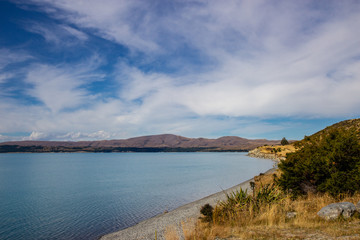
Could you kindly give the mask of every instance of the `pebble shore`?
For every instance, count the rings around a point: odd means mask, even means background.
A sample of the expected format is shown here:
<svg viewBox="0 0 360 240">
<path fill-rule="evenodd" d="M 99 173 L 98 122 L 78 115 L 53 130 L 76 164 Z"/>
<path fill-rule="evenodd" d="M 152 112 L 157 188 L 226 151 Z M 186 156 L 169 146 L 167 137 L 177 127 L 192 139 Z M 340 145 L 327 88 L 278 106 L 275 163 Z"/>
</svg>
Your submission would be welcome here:
<svg viewBox="0 0 360 240">
<path fill-rule="evenodd" d="M 250 191 L 250 182 L 255 180 L 251 179 L 240 184 L 223 191 L 211 195 L 180 207 L 174 210 L 143 221 L 136 225 L 117 232 L 111 233 L 101 237 L 101 240 L 165 240 L 164 236 L 166 229 L 170 227 L 174 229 L 180 237 L 180 239 L 184 239 L 183 226 L 184 222 L 186 227 L 191 228 L 200 216 L 200 210 L 202 206 L 208 203 L 214 207 L 218 202 L 226 199 L 226 194 L 233 192 L 241 188 Z M 275 168 L 272 168 L 265 173 L 271 173 L 275 171 Z"/>
</svg>

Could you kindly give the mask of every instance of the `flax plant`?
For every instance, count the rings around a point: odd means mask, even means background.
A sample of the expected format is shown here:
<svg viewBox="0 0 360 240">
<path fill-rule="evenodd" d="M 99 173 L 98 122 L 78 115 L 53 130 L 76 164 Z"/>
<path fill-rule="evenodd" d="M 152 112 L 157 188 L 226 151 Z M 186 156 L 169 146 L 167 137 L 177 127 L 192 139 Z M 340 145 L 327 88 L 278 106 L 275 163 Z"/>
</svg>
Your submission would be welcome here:
<svg viewBox="0 0 360 240">
<path fill-rule="evenodd" d="M 316 213 L 323 207 L 338 200 L 329 194 L 310 194 L 298 198 L 294 200 L 291 196 L 284 194 L 277 186 L 271 185 L 264 185 L 255 190 L 254 195 L 249 195 L 246 190 L 240 190 L 227 195 L 227 199 L 216 206 L 213 215 L 213 220 L 211 223 L 199 221 L 193 231 L 187 234 L 186 240 L 192 240 L 224 238 L 232 237 L 236 239 L 302 239 L 314 236 L 325 239 L 334 238 L 344 236 L 351 236 L 346 239 L 359 239 L 360 225 L 360 214 L 356 214 L 350 220 L 339 219 L 335 221 L 328 222 L 318 217 Z M 360 200 L 360 193 L 352 195 L 344 195 L 341 200 L 356 203 Z M 296 217 L 290 219 L 286 217 L 286 212 L 297 212 Z"/>
</svg>

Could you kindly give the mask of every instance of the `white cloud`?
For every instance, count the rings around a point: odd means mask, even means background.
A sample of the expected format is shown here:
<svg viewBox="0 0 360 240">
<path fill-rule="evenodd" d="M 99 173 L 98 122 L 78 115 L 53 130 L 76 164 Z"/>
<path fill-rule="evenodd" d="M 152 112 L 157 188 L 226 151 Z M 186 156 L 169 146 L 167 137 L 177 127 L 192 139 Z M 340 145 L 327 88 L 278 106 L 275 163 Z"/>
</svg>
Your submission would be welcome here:
<svg viewBox="0 0 360 240">
<path fill-rule="evenodd" d="M 164 74 L 156 73 L 145 73 L 140 70 L 136 68 L 123 63 L 118 63 L 118 73 L 117 80 L 122 84 L 119 94 L 121 97 L 129 101 L 140 99 L 144 99 L 162 91 L 163 89 L 167 89 L 172 83 L 174 79 Z"/>
<path fill-rule="evenodd" d="M 31 133 L 29 137 L 24 137 L 23 140 L 48 140 L 49 138 L 49 134 L 42 132 L 37 132 L 35 131 Z"/>
<path fill-rule="evenodd" d="M 35 64 L 30 67 L 25 80 L 26 82 L 31 84 L 33 86 L 27 90 L 28 94 L 39 100 L 48 108 L 53 112 L 57 112 L 64 109 L 73 109 L 78 107 L 83 104 L 89 104 L 94 98 L 89 91 L 85 90 L 87 85 L 95 81 L 102 81 L 103 75 L 95 72 L 97 65 L 97 60 L 91 59 L 87 62 L 80 65 L 72 66 L 54 66 L 42 64 Z"/>
<path fill-rule="evenodd" d="M 58 133 L 49 133 L 33 131 L 29 136 L 22 137 L 18 137 L 16 138 L 18 139 L 25 140 L 29 140 L 33 141 L 42 140 L 64 141 L 76 141 L 97 140 L 101 140 L 110 139 L 113 137 L 118 137 L 116 136 L 118 135 L 100 130 L 99 131 L 90 133 L 73 132 L 65 133 L 66 134 Z M 8 139 L 10 138 L 6 136 L 3 136 L 0 135 L 0 139 L 1 141 L 1 137 L 3 137 L 3 139 Z M 13 137 L 9 139 L 16 139 L 15 137 Z"/>
<path fill-rule="evenodd" d="M 334 116 L 351 114 L 359 105 L 358 97 L 348 94 L 360 90 L 357 81 L 342 80 L 335 83 L 327 74 L 349 64 L 357 64 L 355 58 L 359 55 L 360 31 L 357 25 L 360 20 L 357 10 L 360 5 L 332 2 L 327 10 L 318 10 L 310 7 L 312 3 L 290 3 L 285 1 L 277 3 L 265 1 L 229 1 L 225 3 L 216 1 L 181 4 L 174 12 L 168 5 L 164 5 L 165 13 L 159 14 L 160 8 L 152 7 L 146 11 L 150 4 L 143 1 L 108 1 L 100 3 L 96 1 L 82 2 L 46 1 L 48 9 L 59 9 L 63 11 L 61 16 L 77 26 L 94 29 L 103 37 L 136 49 L 145 51 L 158 49 L 160 45 L 166 52 L 183 44 L 187 44 L 219 62 L 212 71 L 177 77 L 154 73 L 142 73 L 132 67 L 131 77 L 125 76 L 126 84 L 120 95 L 128 100 L 140 99 L 142 103 L 136 112 L 156 112 L 167 106 L 181 105 L 200 115 L 257 116 L 295 116 L 299 115 L 312 116 Z M 177 86 L 178 81 L 183 81 L 186 86 Z M 194 78 L 192 84 L 187 78 Z M 352 78 L 358 79 L 359 75 Z"/>
<path fill-rule="evenodd" d="M 0 48 L 0 74 L 4 69 L 5 67 L 11 64 L 22 62 L 27 60 L 31 58 L 29 55 L 21 51 L 17 51 L 5 48 Z"/>
<path fill-rule="evenodd" d="M 26 82 L 33 85 L 27 92 L 46 106 L 30 107 L 38 116 L 13 104 L 15 108 L 5 120 L 13 130 L 21 123 L 11 123 L 11 119 L 27 119 L 27 131 L 58 133 L 53 138 L 66 138 L 70 139 L 112 137 L 112 132 L 119 137 L 167 132 L 191 136 L 215 135 L 225 131 L 251 136 L 251 132 L 268 129 L 274 131 L 285 128 L 276 124 L 265 124 L 266 120 L 249 120 L 239 121 L 239 118 L 252 117 L 263 119 L 279 117 L 317 118 L 331 117 L 344 118 L 357 115 L 360 104 L 358 94 L 360 90 L 360 49 L 359 6 L 358 2 L 331 1 L 314 8 L 315 1 L 211 1 L 174 2 L 156 5 L 154 1 L 64 1 L 36 0 L 35 2 L 51 16 L 65 23 L 57 26 L 57 31 L 51 31 L 43 25 L 33 25 L 31 30 L 44 36 L 47 41 L 57 43 L 62 39 L 54 33 L 58 31 L 84 41 L 92 36 L 83 34 L 88 32 L 143 53 L 149 62 L 150 71 L 140 70 L 136 62 L 120 60 L 113 73 L 118 84 L 117 95 L 110 98 L 95 96 L 86 87 L 89 83 L 99 80 L 101 76 L 92 74 L 99 64 L 97 59 L 72 67 L 62 65 L 36 64 L 28 71 Z M 170 73 L 152 70 L 151 60 L 159 57 L 164 61 L 163 65 L 174 63 L 179 69 Z M 196 56 L 211 64 L 199 67 L 192 61 Z M 191 50 L 190 56 L 182 56 L 182 49 Z M 5 65 L 12 60 L 0 60 L 0 67 Z M 71 112 L 61 111 L 70 108 Z M 167 57 L 175 55 L 175 59 Z"/>
<path fill-rule="evenodd" d="M 147 27 L 152 23 L 147 19 L 147 15 L 146 2 L 136 1 L 119 1 L 115 0 L 99 1 L 95 0 L 85 1 L 71 1 L 71 2 L 64 0 L 57 1 L 47 0 L 34 0 L 33 3 L 37 4 L 47 12 L 55 17 L 72 23 L 82 28 L 95 30 L 95 33 L 102 37 L 136 49 L 147 50 L 153 50 L 158 48 L 156 43 L 146 40 L 146 36 L 150 33 Z"/>
<path fill-rule="evenodd" d="M 84 41 L 88 39 L 88 37 L 85 33 L 78 30 L 72 27 L 65 25 L 61 25 L 60 27 L 64 29 L 67 33 L 73 36 L 82 41 Z"/>
<path fill-rule="evenodd" d="M 6 73 L 8 72 L 0 74 L 0 83 L 2 83 L 11 78 L 15 75 L 11 73 Z"/>
<path fill-rule="evenodd" d="M 80 81 L 73 75 L 60 69 L 45 65 L 32 66 L 32 70 L 27 74 L 26 82 L 33 84 L 33 88 L 29 89 L 28 92 L 31 96 L 36 98 L 43 102 L 52 112 L 57 112 L 65 108 L 69 108 L 76 107 L 82 104 L 86 99 L 88 93 L 79 87 L 85 82 Z"/>
<path fill-rule="evenodd" d="M 85 33 L 78 30 L 72 27 L 65 25 L 51 24 L 47 24 L 35 22 L 27 22 L 25 27 L 27 31 L 35 33 L 41 35 L 47 42 L 52 43 L 56 45 L 74 45 L 85 41 L 89 38 Z"/>
<path fill-rule="evenodd" d="M 44 108 L 39 106 L 25 106 L 19 103 L 15 100 L 11 98 L 3 97 L 0 96 L 0 112 L 1 116 L 0 133 L 23 132 L 29 132 L 34 131 L 37 127 L 37 121 L 42 118 L 47 118 L 48 111 L 44 110 Z"/>
</svg>

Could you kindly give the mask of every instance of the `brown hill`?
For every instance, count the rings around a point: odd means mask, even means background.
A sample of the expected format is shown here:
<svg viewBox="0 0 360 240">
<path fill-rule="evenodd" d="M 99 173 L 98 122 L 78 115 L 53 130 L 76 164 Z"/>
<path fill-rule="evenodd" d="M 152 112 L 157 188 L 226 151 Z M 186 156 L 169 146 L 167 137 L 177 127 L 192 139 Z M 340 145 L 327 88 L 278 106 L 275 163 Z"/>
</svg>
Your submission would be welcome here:
<svg viewBox="0 0 360 240">
<path fill-rule="evenodd" d="M 65 141 L 21 141 L 0 143 L 0 150 L 10 146 L 20 149 L 20 148 L 25 149 L 28 147 L 32 147 L 36 152 L 41 151 L 56 151 L 60 149 L 62 151 L 111 151 L 115 150 L 118 151 L 125 150 L 132 151 L 148 149 L 149 151 L 162 149 L 167 150 L 172 149 L 173 151 L 183 149 L 198 151 L 242 151 L 250 150 L 259 146 L 267 144 L 270 145 L 275 144 L 279 144 L 280 140 L 272 140 L 260 139 L 252 140 L 233 136 L 229 137 L 222 137 L 217 139 L 197 138 L 190 138 L 169 134 L 164 134 L 160 135 L 155 135 L 138 137 L 121 140 L 84 141 L 75 142 Z"/>
</svg>

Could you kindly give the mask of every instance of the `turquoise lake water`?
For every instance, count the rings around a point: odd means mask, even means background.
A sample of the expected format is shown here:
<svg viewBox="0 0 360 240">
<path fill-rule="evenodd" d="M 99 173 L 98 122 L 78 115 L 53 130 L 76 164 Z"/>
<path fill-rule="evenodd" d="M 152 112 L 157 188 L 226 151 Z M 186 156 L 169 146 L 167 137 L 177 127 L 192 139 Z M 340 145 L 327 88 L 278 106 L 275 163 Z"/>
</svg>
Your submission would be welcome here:
<svg viewBox="0 0 360 240">
<path fill-rule="evenodd" d="M 96 239 L 105 234 L 129 227 L 141 221 L 166 211 L 170 211 L 180 206 L 233 186 L 251 178 L 256 175 L 269 169 L 273 166 L 273 161 L 247 157 L 245 153 L 53 153 L 27 154 L 0 154 L 0 239 L 30 239 Z"/>
</svg>

